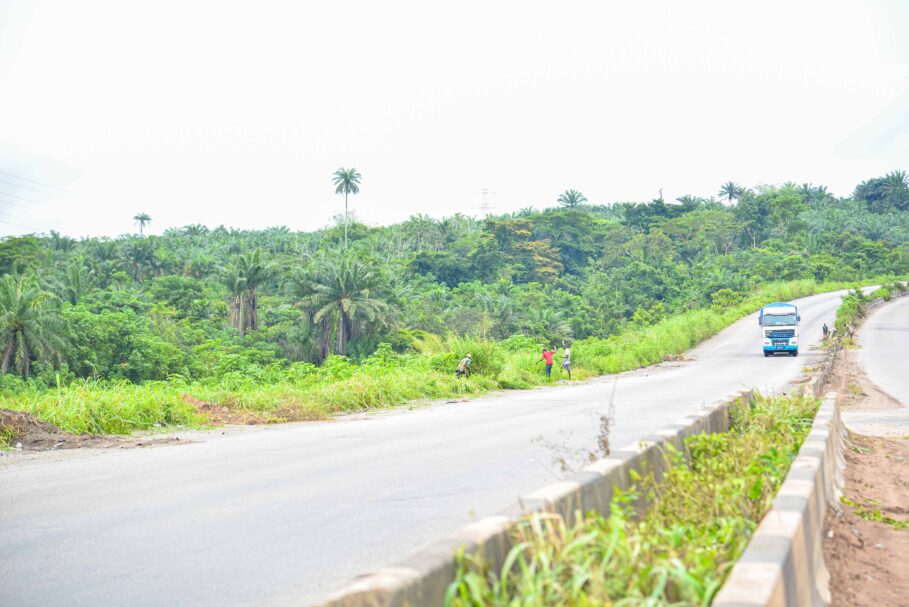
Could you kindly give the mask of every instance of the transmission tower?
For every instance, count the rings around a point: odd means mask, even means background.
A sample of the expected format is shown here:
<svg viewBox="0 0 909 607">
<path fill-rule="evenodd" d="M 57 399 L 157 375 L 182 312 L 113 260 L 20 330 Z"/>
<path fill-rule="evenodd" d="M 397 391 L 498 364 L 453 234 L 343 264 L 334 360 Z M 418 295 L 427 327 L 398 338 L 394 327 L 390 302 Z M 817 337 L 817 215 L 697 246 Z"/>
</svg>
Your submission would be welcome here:
<svg viewBox="0 0 909 607">
<path fill-rule="evenodd" d="M 494 207 L 490 206 L 488 199 L 490 193 L 495 194 L 495 192 L 490 192 L 488 188 L 482 188 L 480 191 L 480 203 L 479 208 L 481 213 L 483 217 L 489 216 Z"/>
</svg>

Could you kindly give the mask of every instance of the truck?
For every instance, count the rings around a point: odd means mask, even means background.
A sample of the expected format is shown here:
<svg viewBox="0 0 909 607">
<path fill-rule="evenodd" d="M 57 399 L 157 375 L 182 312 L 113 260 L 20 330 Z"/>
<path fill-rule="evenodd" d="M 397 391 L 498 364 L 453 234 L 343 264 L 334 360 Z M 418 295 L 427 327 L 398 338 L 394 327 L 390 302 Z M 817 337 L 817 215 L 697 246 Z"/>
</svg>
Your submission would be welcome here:
<svg viewBox="0 0 909 607">
<path fill-rule="evenodd" d="M 759 323 L 761 327 L 763 351 L 765 357 L 778 353 L 786 353 L 792 356 L 798 356 L 798 331 L 800 318 L 797 307 L 793 304 L 784 302 L 775 302 L 761 307 L 759 314 Z"/>
</svg>

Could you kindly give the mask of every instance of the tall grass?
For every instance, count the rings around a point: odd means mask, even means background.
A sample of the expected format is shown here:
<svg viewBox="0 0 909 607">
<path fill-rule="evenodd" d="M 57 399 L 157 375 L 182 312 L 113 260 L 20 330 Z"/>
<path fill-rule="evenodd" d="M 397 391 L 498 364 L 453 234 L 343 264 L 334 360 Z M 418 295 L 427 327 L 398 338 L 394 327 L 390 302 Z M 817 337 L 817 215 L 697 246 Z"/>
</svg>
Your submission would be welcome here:
<svg viewBox="0 0 909 607">
<path fill-rule="evenodd" d="M 460 559 L 457 575 L 448 592 L 446 603 L 452 607 L 497 606 L 585 606 L 589 605 L 708 606 L 770 505 L 811 425 L 818 403 L 814 398 L 759 399 L 753 406 L 745 405 L 735 410 L 729 433 L 693 436 L 686 441 L 688 459 L 679 453 L 671 454 L 672 467 L 658 486 L 651 478 L 640 482 L 638 489 L 615 497 L 608 518 L 589 513 L 571 527 L 556 515 L 528 517 L 514 529 L 515 544 L 501 568 L 495 571 L 469 556 Z M 630 506 L 640 492 L 648 492 L 657 500 L 647 513 L 639 517 Z"/>
<path fill-rule="evenodd" d="M 118 434 L 161 426 L 198 426 L 205 423 L 205 416 L 197 412 L 192 400 L 225 406 L 233 410 L 273 413 L 276 420 L 322 417 L 338 413 L 400 404 L 415 400 L 469 397 L 497 389 L 526 389 L 568 378 L 556 364 L 552 378 L 545 378 L 539 352 L 526 339 L 514 339 L 499 343 L 458 338 L 426 345 L 425 352 L 397 356 L 386 347 L 358 366 L 340 357 L 331 357 L 320 368 L 302 362 L 255 378 L 232 372 L 215 383 L 186 382 L 178 377 L 166 382 L 151 382 L 140 385 L 87 380 L 48 390 L 29 389 L 0 396 L 0 407 L 27 411 L 70 432 Z M 791 299 L 852 286 L 840 283 L 817 284 L 809 280 L 766 285 L 738 305 L 726 308 L 698 309 L 673 316 L 647 327 L 630 329 L 611 338 L 578 340 L 573 346 L 573 379 L 625 371 L 659 362 L 670 356 L 678 356 L 769 301 Z M 474 358 L 472 378 L 457 380 L 453 372 L 459 358 L 470 351 Z"/>
<path fill-rule="evenodd" d="M 906 283 L 897 281 L 887 284 L 866 295 L 858 287 L 843 297 L 842 302 L 836 313 L 835 325 L 837 332 L 841 335 L 850 334 L 858 322 L 865 316 L 868 304 L 878 298 L 888 301 L 894 295 L 905 292 L 909 287 Z"/>
</svg>

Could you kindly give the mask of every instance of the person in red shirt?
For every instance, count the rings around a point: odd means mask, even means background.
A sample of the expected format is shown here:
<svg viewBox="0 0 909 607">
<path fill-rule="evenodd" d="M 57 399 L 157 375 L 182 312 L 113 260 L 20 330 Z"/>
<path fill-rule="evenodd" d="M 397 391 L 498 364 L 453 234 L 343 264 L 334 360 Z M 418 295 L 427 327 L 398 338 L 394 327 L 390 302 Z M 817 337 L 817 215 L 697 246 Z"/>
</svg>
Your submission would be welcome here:
<svg viewBox="0 0 909 607">
<path fill-rule="evenodd" d="M 545 362 L 545 371 L 547 377 L 551 377 L 551 371 L 553 364 L 553 357 L 555 353 L 553 350 L 546 348 L 542 349 L 542 355 L 541 360 Z"/>
</svg>

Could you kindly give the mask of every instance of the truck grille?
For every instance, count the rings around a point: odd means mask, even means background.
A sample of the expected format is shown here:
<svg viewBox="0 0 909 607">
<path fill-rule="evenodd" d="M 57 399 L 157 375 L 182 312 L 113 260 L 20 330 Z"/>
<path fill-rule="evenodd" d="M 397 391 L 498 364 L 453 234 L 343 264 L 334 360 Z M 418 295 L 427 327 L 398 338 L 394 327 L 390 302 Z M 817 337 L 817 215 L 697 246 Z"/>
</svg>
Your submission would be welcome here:
<svg viewBox="0 0 909 607">
<path fill-rule="evenodd" d="M 767 337 L 771 339 L 786 339 L 794 337 L 794 330 L 776 330 L 767 332 Z"/>
</svg>

